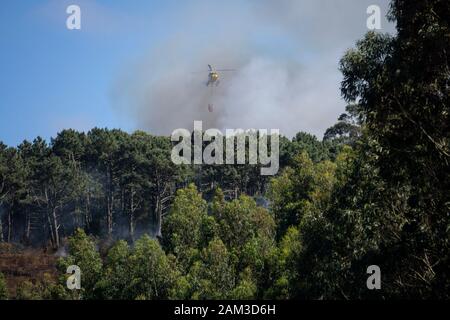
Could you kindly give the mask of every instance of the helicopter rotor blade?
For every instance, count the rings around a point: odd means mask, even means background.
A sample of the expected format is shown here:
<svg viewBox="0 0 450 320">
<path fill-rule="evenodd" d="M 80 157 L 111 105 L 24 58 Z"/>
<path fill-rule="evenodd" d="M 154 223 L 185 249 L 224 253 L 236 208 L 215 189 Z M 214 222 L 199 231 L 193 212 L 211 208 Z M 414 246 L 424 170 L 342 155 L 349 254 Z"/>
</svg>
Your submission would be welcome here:
<svg viewBox="0 0 450 320">
<path fill-rule="evenodd" d="M 224 72 L 229 72 L 238 71 L 235 69 L 219 69 L 215 71 Z"/>
</svg>

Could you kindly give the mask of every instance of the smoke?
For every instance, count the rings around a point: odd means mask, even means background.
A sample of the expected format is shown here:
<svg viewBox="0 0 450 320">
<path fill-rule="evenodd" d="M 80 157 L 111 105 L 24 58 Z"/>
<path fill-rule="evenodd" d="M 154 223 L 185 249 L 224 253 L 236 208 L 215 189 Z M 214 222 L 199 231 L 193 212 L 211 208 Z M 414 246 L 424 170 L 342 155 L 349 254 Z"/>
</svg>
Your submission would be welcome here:
<svg viewBox="0 0 450 320">
<path fill-rule="evenodd" d="M 225 2 L 191 1 L 181 5 L 165 19 L 170 22 L 164 37 L 152 45 L 148 52 L 132 63 L 128 64 L 113 89 L 113 99 L 115 107 L 134 119 L 137 127 L 154 133 L 167 135 L 177 128 L 192 129 L 194 120 L 203 120 L 203 129 L 210 128 L 269 128 L 280 129 L 282 134 L 290 136 L 301 130 L 321 136 L 326 128 L 333 124 L 344 109 L 345 103 L 340 99 L 339 84 L 338 60 L 366 31 L 366 8 L 373 1 L 351 0 L 325 1 L 311 0 L 304 1 L 284 0 L 275 1 L 262 0 L 258 1 L 229 1 Z M 219 69 L 232 67 L 236 72 L 221 74 L 220 86 L 212 88 L 206 87 L 208 63 Z M 386 15 L 389 1 L 383 0 L 379 5 Z M 393 28 L 384 20 L 385 32 Z M 213 104 L 214 112 L 208 112 L 208 104 Z"/>
<path fill-rule="evenodd" d="M 58 248 L 58 249 L 55 253 L 54 255 L 58 257 L 60 257 L 64 258 L 68 256 L 67 244 L 66 244 L 62 246 Z"/>
</svg>

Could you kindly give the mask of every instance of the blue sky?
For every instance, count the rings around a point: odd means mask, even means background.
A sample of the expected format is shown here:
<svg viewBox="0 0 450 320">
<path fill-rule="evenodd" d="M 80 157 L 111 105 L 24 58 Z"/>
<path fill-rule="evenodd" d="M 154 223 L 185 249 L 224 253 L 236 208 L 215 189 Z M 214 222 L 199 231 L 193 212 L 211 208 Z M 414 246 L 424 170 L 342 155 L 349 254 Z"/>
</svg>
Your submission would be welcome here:
<svg viewBox="0 0 450 320">
<path fill-rule="evenodd" d="M 5 1 L 0 12 L 0 139 L 10 145 L 16 145 L 24 139 L 32 139 L 39 135 L 48 138 L 63 128 L 72 127 L 82 130 L 87 130 L 95 126 L 104 127 L 118 127 L 128 130 L 134 129 L 132 122 L 121 115 L 112 111 L 110 107 L 110 93 L 112 82 L 120 70 L 123 62 L 131 59 L 164 34 L 157 30 L 167 30 L 167 24 L 158 28 L 157 24 L 162 22 L 158 17 L 170 12 L 174 2 L 168 1 L 154 3 L 150 1 L 133 1 L 133 5 L 125 5 L 126 1 L 100 1 L 95 4 L 97 11 L 105 10 L 100 27 L 89 11 L 93 6 L 92 1 L 79 2 L 82 14 L 82 30 L 68 31 L 65 24 L 67 16 L 65 9 L 72 2 L 62 1 Z M 134 15 L 141 17 L 145 14 L 149 20 L 134 21 L 130 18 Z M 126 15 L 114 14 L 125 11 Z M 146 32 L 138 32 L 140 28 Z"/>
<path fill-rule="evenodd" d="M 364 32 L 365 12 L 362 4 L 341 9 L 356 10 L 355 22 L 360 27 L 356 32 L 346 16 L 335 21 L 342 26 L 342 39 L 333 34 L 335 26 L 322 30 L 336 11 L 322 12 L 324 6 L 314 1 L 303 1 L 304 6 L 299 8 L 299 17 L 293 11 L 301 0 L 221 1 L 186 0 L 152 1 L 145 0 L 121 1 L 79 0 L 3 1 L 0 13 L 0 140 L 9 145 L 16 145 L 25 139 L 32 140 L 38 135 L 48 139 L 64 128 L 73 128 L 86 131 L 94 127 L 120 128 L 127 131 L 142 129 L 157 133 L 164 133 L 157 127 L 164 115 L 159 111 L 171 108 L 160 103 L 171 97 L 157 95 L 165 89 L 163 85 L 150 87 L 145 84 L 157 82 L 165 76 L 153 70 L 168 68 L 175 60 L 181 70 L 202 68 L 219 52 L 228 52 L 233 58 L 219 57 L 216 61 L 236 65 L 242 70 L 255 70 L 255 66 L 271 67 L 275 75 L 283 71 L 280 60 L 292 60 L 298 70 L 307 70 L 303 76 L 308 78 L 321 70 L 330 74 L 325 80 L 315 81 L 301 98 L 297 97 L 296 106 L 323 96 L 329 89 L 328 100 L 324 98 L 322 113 L 313 117 L 305 113 L 298 114 L 299 120 L 290 124 L 292 113 L 274 123 L 280 127 L 287 120 L 287 132 L 304 130 L 319 134 L 344 109 L 338 93 L 339 77 L 337 70 L 338 57 Z M 79 4 L 82 15 L 82 30 L 68 30 L 66 26 L 66 9 L 69 4 Z M 236 116 L 231 108 L 213 124 L 232 125 L 230 119 L 256 119 L 252 114 Z M 270 125 L 271 112 L 279 113 L 276 105 L 270 105 L 255 125 Z M 270 100 L 277 101 L 277 95 L 299 90 L 295 88 L 277 88 Z M 197 110 L 187 106 L 181 118 L 197 117 Z M 232 104 L 237 91 L 231 86 L 227 92 L 231 98 L 222 100 Z M 241 72 L 233 81 L 247 85 Z M 175 121 L 163 125 L 168 127 L 185 124 Z M 114 90 L 122 84 L 123 89 L 118 95 Z M 209 41 L 214 48 L 207 55 Z M 238 125 L 253 125 L 249 120 Z M 274 8 L 280 11 L 278 15 L 273 12 Z M 355 0 L 344 2 L 356 4 Z M 116 103 L 116 98 L 124 103 Z M 259 80 L 249 79 L 254 83 Z"/>
</svg>

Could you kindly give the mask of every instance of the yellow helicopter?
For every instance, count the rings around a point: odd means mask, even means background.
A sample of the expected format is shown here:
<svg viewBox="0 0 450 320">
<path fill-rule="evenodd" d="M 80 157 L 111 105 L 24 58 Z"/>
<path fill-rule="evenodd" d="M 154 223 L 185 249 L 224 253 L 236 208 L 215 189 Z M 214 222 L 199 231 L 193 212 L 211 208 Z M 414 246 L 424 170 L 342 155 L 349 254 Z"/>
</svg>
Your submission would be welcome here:
<svg viewBox="0 0 450 320">
<path fill-rule="evenodd" d="M 219 79 L 219 72 L 230 72 L 237 71 L 234 69 L 221 69 L 217 70 L 214 68 L 209 64 L 208 65 L 209 71 L 208 80 L 206 84 L 206 86 L 214 86 L 212 85 L 218 86 L 220 82 Z"/>
<path fill-rule="evenodd" d="M 206 86 L 210 88 L 210 94 L 209 98 L 211 101 L 208 105 L 208 110 L 209 112 L 213 112 L 214 108 L 213 104 L 214 96 L 214 87 L 218 86 L 220 82 L 219 79 L 220 77 L 219 72 L 230 72 L 237 71 L 234 69 L 217 69 L 213 68 L 209 63 L 208 65 L 209 71 L 208 75 L 208 79 L 206 83 Z M 195 73 L 200 73 L 198 72 L 192 72 Z"/>
</svg>

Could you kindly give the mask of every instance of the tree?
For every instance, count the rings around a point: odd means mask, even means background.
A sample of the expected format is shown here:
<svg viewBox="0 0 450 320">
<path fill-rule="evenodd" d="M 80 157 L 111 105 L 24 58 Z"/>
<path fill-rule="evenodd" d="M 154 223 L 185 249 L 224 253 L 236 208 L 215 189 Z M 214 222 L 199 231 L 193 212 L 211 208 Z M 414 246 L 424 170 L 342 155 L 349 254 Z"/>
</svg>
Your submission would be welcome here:
<svg viewBox="0 0 450 320">
<path fill-rule="evenodd" d="M 70 169 L 72 176 L 72 181 L 71 185 L 72 189 L 72 196 L 69 200 L 65 209 L 70 215 L 72 219 L 72 226 L 73 230 L 80 227 L 90 230 L 92 220 L 91 211 L 91 204 L 92 190 L 96 187 L 92 178 L 87 172 L 85 157 L 86 153 L 87 139 L 85 134 L 70 129 L 64 130 L 57 134 L 56 138 L 51 138 L 51 143 L 52 153 L 60 159 L 64 167 Z"/>
<path fill-rule="evenodd" d="M 121 193 L 122 210 L 128 219 L 128 227 L 130 241 L 134 241 L 137 214 L 143 205 L 143 201 L 147 195 L 145 191 L 149 188 L 150 183 L 148 175 L 142 168 L 145 160 L 144 153 L 146 147 L 145 140 L 139 138 L 145 138 L 145 134 L 134 133 L 134 134 L 124 139 L 119 146 L 118 172 L 120 189 Z"/>
<path fill-rule="evenodd" d="M 275 248 L 275 223 L 273 218 L 267 210 L 262 207 L 257 206 L 256 202 L 250 197 L 243 195 L 236 199 L 229 202 L 225 201 L 221 194 L 219 189 L 211 205 L 211 213 L 217 222 L 217 235 L 227 247 L 235 266 L 235 278 L 242 282 L 237 283 L 236 293 L 245 294 L 241 290 L 245 289 L 246 294 L 250 294 L 255 297 L 262 294 L 269 280 L 267 279 L 268 265 L 268 261 L 270 256 Z M 258 288 L 253 290 L 253 285 Z"/>
<path fill-rule="evenodd" d="M 443 1 L 424 1 L 419 4 L 399 0 L 392 2 L 391 18 L 397 21 L 398 33 L 395 37 L 370 32 L 341 59 L 341 70 L 344 77 L 341 88 L 344 97 L 362 121 L 362 136 L 355 145 L 355 151 L 346 150 L 338 157 L 335 181 L 328 206 L 313 215 L 305 215 L 300 222 L 301 238 L 304 248 L 298 258 L 299 296 L 321 298 L 403 298 L 448 297 L 449 280 L 448 267 L 449 251 L 448 232 L 449 174 L 448 141 L 448 83 L 449 75 L 448 60 L 449 38 L 444 35 L 448 33 L 449 4 Z M 361 285 L 366 280 L 365 269 L 372 264 L 379 265 L 383 271 L 383 292 L 366 291 Z"/>
<path fill-rule="evenodd" d="M 129 263 L 131 251 L 126 241 L 122 240 L 118 240 L 114 246 L 110 248 L 104 263 L 104 269 L 102 277 L 97 284 L 98 290 L 100 293 L 102 299 L 125 300 L 134 298 L 132 288 L 130 288 L 132 271 Z"/>
<path fill-rule="evenodd" d="M 174 253 L 184 268 L 187 268 L 190 263 L 191 258 L 206 244 L 202 244 L 203 236 L 202 232 L 209 222 L 207 211 L 207 205 L 205 200 L 203 200 L 195 185 L 191 184 L 187 188 L 178 190 L 170 212 L 166 219 L 163 222 L 163 238 L 164 248 L 169 252 Z"/>
<path fill-rule="evenodd" d="M 234 268 L 231 256 L 223 242 L 219 239 L 216 238 L 211 241 L 206 248 L 202 250 L 200 257 L 191 267 L 187 278 L 189 285 L 189 297 L 192 299 L 226 299 L 231 297 L 230 295 L 235 285 Z"/>
<path fill-rule="evenodd" d="M 331 146 L 324 142 L 318 140 L 316 136 L 303 132 L 298 132 L 292 139 L 290 142 L 285 136 L 280 139 L 280 167 L 292 166 L 295 165 L 295 158 L 300 154 L 305 152 L 312 161 L 316 163 L 325 160 L 330 159 L 330 150 Z"/>
<path fill-rule="evenodd" d="M 49 227 L 52 243 L 54 248 L 60 248 L 60 215 L 65 213 L 64 209 L 66 204 L 73 200 L 75 187 L 74 184 L 74 170 L 63 165 L 60 158 L 54 156 L 50 156 L 42 162 L 39 167 L 39 176 L 38 181 L 41 187 L 38 192 L 36 199 L 37 201 L 45 206 L 49 223 Z"/>
<path fill-rule="evenodd" d="M 154 223 L 154 232 L 157 237 L 162 237 L 162 227 L 163 215 L 167 213 L 168 203 L 172 198 L 176 184 L 182 180 L 183 172 L 186 168 L 184 166 L 178 167 L 173 165 L 170 154 L 171 150 L 171 140 L 167 137 L 151 137 L 150 141 L 151 149 L 147 151 L 145 155 L 147 159 L 146 166 L 143 168 L 150 173 L 151 187 L 151 198 L 154 205 L 154 215 L 153 219 Z"/>
<path fill-rule="evenodd" d="M 7 174 L 7 169 L 5 155 L 5 151 L 8 147 L 0 141 L 0 243 L 4 241 L 3 228 L 3 216 L 2 212 L 3 204 L 8 193 L 8 190 L 5 189 Z"/>
<path fill-rule="evenodd" d="M 247 267 L 239 276 L 239 280 L 237 285 L 230 294 L 230 298 L 237 300 L 248 300 L 255 299 L 257 295 L 258 287 L 257 289 L 257 284 L 254 278 L 253 279 L 251 268 Z"/>
<path fill-rule="evenodd" d="M 44 140 L 38 137 L 31 144 L 25 140 L 19 147 L 17 153 L 16 167 L 10 167 L 13 169 L 10 175 L 17 182 L 10 188 L 15 198 L 14 202 L 16 208 L 25 213 L 26 228 L 25 235 L 25 239 L 30 240 L 32 224 L 32 217 L 36 218 L 33 213 L 43 214 L 38 220 L 41 224 L 45 240 L 49 234 L 54 249 L 60 247 L 60 237 L 63 227 L 62 221 L 64 221 L 67 211 L 67 205 L 72 202 L 76 196 L 77 190 L 76 169 L 65 165 L 60 158 L 54 155 Z"/>
<path fill-rule="evenodd" d="M 113 235 L 115 205 L 115 201 L 117 194 L 117 186 L 118 182 L 117 171 L 117 154 L 119 146 L 119 140 L 127 134 L 119 130 L 109 131 L 106 129 L 93 128 L 87 135 L 86 158 L 87 164 L 94 177 L 98 177 L 102 187 L 102 193 L 104 199 L 103 210 L 105 210 L 106 232 L 109 238 L 112 239 Z"/>
<path fill-rule="evenodd" d="M 0 209 L 2 214 L 4 209 L 7 214 L 7 228 L 6 241 L 10 242 L 14 240 L 14 224 L 15 216 L 20 214 L 19 205 L 26 191 L 26 172 L 23 161 L 15 148 L 3 148 L 0 157 Z M 1 237 L 3 241 L 3 223 L 0 223 Z M 2 220 L 2 215 L 0 215 L 0 220 Z"/>
<path fill-rule="evenodd" d="M 212 214 L 215 218 L 218 224 L 219 236 L 231 251 L 240 252 L 246 243 L 253 237 L 259 237 L 257 236 L 272 238 L 274 233 L 274 222 L 271 216 L 266 209 L 257 206 L 255 201 L 251 198 L 242 194 L 238 199 L 229 202 L 217 197 L 212 206 Z"/>
<path fill-rule="evenodd" d="M 324 134 L 323 141 L 330 141 L 336 144 L 341 144 L 354 145 L 361 135 L 361 127 L 362 119 L 359 119 L 357 114 L 358 104 L 351 104 L 346 107 L 347 112 L 340 115 L 336 124 L 326 130 Z"/>
<path fill-rule="evenodd" d="M 77 229 L 72 237 L 69 238 L 68 243 L 68 256 L 59 260 L 59 268 L 63 274 L 65 274 L 68 266 L 73 265 L 77 265 L 81 270 L 81 297 L 84 299 L 94 299 L 98 296 L 97 287 L 97 283 L 101 278 L 103 265 L 99 254 L 96 249 L 94 241 L 86 235 L 86 233 L 81 229 Z M 62 283 L 65 285 L 66 277 L 63 277 Z"/>
<path fill-rule="evenodd" d="M 295 157 L 294 162 L 292 167 L 288 167 L 279 177 L 272 179 L 269 188 L 269 198 L 271 201 L 270 207 L 275 217 L 277 228 L 277 237 L 280 239 L 284 234 L 289 226 L 297 226 L 300 222 L 305 214 L 315 210 L 323 210 L 328 204 L 328 198 L 330 197 L 334 182 L 334 176 L 335 164 L 327 160 L 314 164 L 305 151 Z"/>
<path fill-rule="evenodd" d="M 391 259 L 392 293 L 417 297 L 431 296 L 448 297 L 449 275 L 447 266 L 449 262 L 449 244 L 448 240 L 450 156 L 449 85 L 450 71 L 448 63 L 448 52 L 450 45 L 448 20 L 450 16 L 450 7 L 447 1 L 424 1 L 419 4 L 414 4 L 401 0 L 392 1 L 391 19 L 396 20 L 398 33 L 394 38 L 370 33 L 357 44 L 357 48 L 347 53 L 342 60 L 341 67 L 344 77 L 342 84 L 342 94 L 348 102 L 358 101 L 358 112 L 364 115 L 366 131 L 374 147 L 370 152 L 375 160 L 372 165 L 379 171 L 380 178 L 386 189 L 404 199 L 398 203 L 385 201 L 397 197 L 379 198 L 375 202 L 384 209 L 386 215 L 393 217 L 400 215 L 402 227 L 397 235 L 403 244 L 397 247 L 394 240 L 380 253 L 386 261 Z"/>
<path fill-rule="evenodd" d="M 291 299 L 296 296 L 298 288 L 297 289 L 299 274 L 297 264 L 298 259 L 303 248 L 299 230 L 295 227 L 290 226 L 288 229 L 275 250 L 271 252 L 268 270 L 269 273 L 268 278 L 270 279 L 267 284 L 267 287 L 264 293 L 264 298 L 275 299 Z"/>
<path fill-rule="evenodd" d="M 43 275 L 43 279 L 33 282 L 29 280 L 25 280 L 18 285 L 16 294 L 15 299 L 20 300 L 61 300 L 68 299 L 69 297 L 63 285 L 55 283 L 51 275 L 46 273 Z"/>
</svg>

